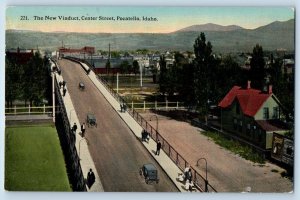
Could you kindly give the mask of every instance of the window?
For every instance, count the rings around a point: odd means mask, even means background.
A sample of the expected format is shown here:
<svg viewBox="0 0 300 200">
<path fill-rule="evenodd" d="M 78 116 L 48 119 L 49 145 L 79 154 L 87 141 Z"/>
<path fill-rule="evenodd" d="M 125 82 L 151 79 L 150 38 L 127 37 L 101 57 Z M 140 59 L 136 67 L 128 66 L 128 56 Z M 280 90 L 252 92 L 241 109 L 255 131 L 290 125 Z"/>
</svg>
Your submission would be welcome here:
<svg viewBox="0 0 300 200">
<path fill-rule="evenodd" d="M 263 118 L 265 119 L 269 119 L 269 109 L 270 108 L 266 107 L 264 108 L 263 109 Z"/>
<path fill-rule="evenodd" d="M 273 107 L 273 119 L 278 119 L 279 117 L 279 107 Z"/>
</svg>

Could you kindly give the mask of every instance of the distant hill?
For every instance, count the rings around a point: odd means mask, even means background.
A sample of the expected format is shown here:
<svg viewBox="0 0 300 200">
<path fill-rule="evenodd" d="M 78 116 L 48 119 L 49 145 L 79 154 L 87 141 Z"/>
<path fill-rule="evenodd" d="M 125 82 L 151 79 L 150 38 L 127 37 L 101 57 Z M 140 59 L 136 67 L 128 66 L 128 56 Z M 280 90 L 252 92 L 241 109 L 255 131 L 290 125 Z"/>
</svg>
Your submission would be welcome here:
<svg viewBox="0 0 300 200">
<path fill-rule="evenodd" d="M 229 52 L 247 51 L 251 52 L 256 43 L 261 44 L 264 50 L 274 50 L 279 48 L 283 48 L 292 51 L 295 49 L 295 29 L 294 20 L 290 20 L 285 22 L 275 22 L 252 30 L 246 29 L 236 26 L 224 27 L 212 24 L 203 26 L 208 30 L 198 30 L 199 26 L 197 24 L 194 28 L 188 26 L 184 31 L 180 30 L 172 33 L 164 34 L 140 33 L 80 33 L 58 32 L 36 32 L 32 31 L 6 30 L 6 48 L 27 48 L 29 49 L 39 47 L 40 49 L 57 50 L 61 45 L 63 40 L 67 47 L 78 48 L 85 46 L 93 46 L 97 49 L 107 50 L 110 42 L 112 50 L 134 50 L 144 48 L 152 50 L 158 50 L 162 51 L 169 50 L 183 51 L 188 50 L 193 51 L 193 45 L 196 38 L 201 32 L 205 33 L 207 40 L 212 42 L 213 47 L 213 51 L 222 53 Z"/>
<path fill-rule="evenodd" d="M 194 25 L 181 29 L 175 32 L 193 32 L 198 31 L 196 32 L 211 31 L 231 31 L 235 30 L 244 29 L 241 27 L 236 25 L 232 25 L 224 26 L 211 23 L 206 23 L 208 24 L 198 25 Z"/>
</svg>

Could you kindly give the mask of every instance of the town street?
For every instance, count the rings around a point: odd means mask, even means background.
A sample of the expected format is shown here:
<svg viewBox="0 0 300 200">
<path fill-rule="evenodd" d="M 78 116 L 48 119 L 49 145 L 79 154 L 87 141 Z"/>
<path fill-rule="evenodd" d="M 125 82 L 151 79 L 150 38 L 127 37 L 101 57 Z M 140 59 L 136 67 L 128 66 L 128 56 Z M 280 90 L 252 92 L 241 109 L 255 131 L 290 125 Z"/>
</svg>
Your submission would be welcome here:
<svg viewBox="0 0 300 200">
<path fill-rule="evenodd" d="M 67 92 L 69 92 L 78 117 L 81 123 L 86 121 L 87 114 L 91 113 L 95 115 L 97 122 L 97 127 L 87 127 L 86 134 L 90 152 L 103 185 L 105 191 L 134 191 L 138 192 L 143 191 L 178 191 L 176 187 L 136 137 L 132 133 L 128 127 L 106 100 L 92 82 L 86 75 L 84 71 L 79 64 L 63 59 L 58 61 L 62 71 L 62 75 L 67 83 Z M 153 163 L 158 170 L 160 181 L 158 184 L 146 184 L 144 179 L 139 174 L 139 168 L 145 163 Z M 80 81 L 85 84 L 85 88 L 82 92 L 78 86 Z M 69 111 L 75 114 L 75 112 Z"/>
</svg>

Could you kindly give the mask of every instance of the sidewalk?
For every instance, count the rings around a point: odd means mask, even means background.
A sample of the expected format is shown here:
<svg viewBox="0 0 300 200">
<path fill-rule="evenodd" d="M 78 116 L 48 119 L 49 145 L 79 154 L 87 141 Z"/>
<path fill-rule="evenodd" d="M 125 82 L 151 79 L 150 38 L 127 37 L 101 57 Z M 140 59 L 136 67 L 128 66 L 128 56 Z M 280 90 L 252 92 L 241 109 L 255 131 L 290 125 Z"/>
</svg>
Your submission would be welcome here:
<svg viewBox="0 0 300 200">
<path fill-rule="evenodd" d="M 104 191 L 100 178 L 98 174 L 92 158 L 88 149 L 88 146 L 86 140 L 79 135 L 80 129 L 80 123 L 78 119 L 77 114 L 74 107 L 69 94 L 70 93 L 66 92 L 66 94 L 63 98 L 63 99 L 66 109 L 69 121 L 71 126 L 75 123 L 77 124 L 78 128 L 76 132 L 76 144 L 75 144 L 78 155 L 80 159 L 80 163 L 83 174 L 86 179 L 87 174 L 90 169 L 92 169 L 96 177 L 95 182 L 89 190 L 87 186 L 87 191 L 90 192 L 102 192 Z M 55 73 L 56 78 L 58 83 L 60 82 L 58 81 L 63 81 L 63 77 L 62 76 Z M 63 93 L 62 88 L 59 92 Z M 67 92 L 68 91 L 67 87 L 69 86 L 66 86 Z"/>
<path fill-rule="evenodd" d="M 132 117 L 129 113 L 125 112 L 126 113 L 121 113 L 120 110 L 120 105 L 118 101 L 110 94 L 98 79 L 93 71 L 91 71 L 88 76 L 103 95 L 111 105 L 114 108 L 121 118 L 128 126 L 132 131 L 135 136 L 139 138 L 141 137 L 141 133 L 143 129 Z M 181 182 L 177 181 L 178 175 L 178 173 L 183 173 L 170 158 L 162 151 L 161 152 L 159 156 L 155 156 L 152 151 L 156 151 L 156 142 L 152 139 L 150 139 L 149 143 L 142 143 L 149 152 L 170 178 L 179 190 L 181 192 L 186 192 L 186 191 L 183 186 L 184 186 Z M 80 63 L 86 68 L 89 68 L 84 63 Z"/>
</svg>

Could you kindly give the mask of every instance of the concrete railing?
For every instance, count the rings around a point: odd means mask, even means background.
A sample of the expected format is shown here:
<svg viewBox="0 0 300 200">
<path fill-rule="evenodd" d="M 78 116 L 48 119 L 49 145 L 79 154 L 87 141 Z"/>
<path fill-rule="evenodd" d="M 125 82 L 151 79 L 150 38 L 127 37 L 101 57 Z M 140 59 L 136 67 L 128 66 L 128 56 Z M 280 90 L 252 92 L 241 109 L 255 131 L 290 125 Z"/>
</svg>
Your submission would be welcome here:
<svg viewBox="0 0 300 200">
<path fill-rule="evenodd" d="M 55 93 L 57 98 L 58 106 L 59 109 L 56 112 L 56 126 L 58 130 L 62 146 L 66 160 L 67 167 L 69 176 L 69 179 L 72 184 L 73 188 L 72 187 L 73 191 L 87 191 L 86 186 L 80 163 L 80 159 L 77 153 L 76 147 L 75 146 L 75 142 L 76 138 L 75 133 L 71 130 L 71 126 L 68 118 L 67 113 L 58 84 L 57 85 L 57 80 L 55 80 Z"/>
</svg>

